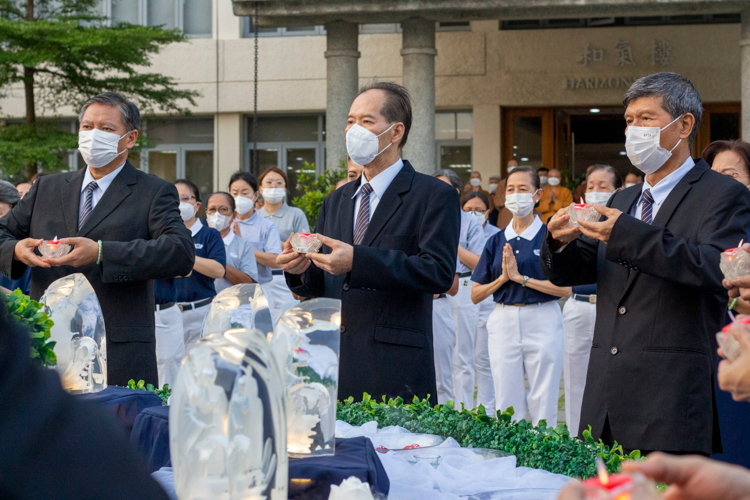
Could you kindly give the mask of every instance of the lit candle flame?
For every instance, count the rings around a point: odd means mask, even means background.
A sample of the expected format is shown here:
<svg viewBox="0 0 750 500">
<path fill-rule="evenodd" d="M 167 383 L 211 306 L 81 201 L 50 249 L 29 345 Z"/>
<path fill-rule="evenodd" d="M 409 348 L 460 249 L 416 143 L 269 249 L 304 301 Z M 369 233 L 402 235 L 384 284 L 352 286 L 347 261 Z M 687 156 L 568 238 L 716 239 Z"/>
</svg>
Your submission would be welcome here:
<svg viewBox="0 0 750 500">
<path fill-rule="evenodd" d="M 606 467 L 601 457 L 596 457 L 596 465 L 600 482 L 603 486 L 608 484 L 608 475 Z"/>
</svg>

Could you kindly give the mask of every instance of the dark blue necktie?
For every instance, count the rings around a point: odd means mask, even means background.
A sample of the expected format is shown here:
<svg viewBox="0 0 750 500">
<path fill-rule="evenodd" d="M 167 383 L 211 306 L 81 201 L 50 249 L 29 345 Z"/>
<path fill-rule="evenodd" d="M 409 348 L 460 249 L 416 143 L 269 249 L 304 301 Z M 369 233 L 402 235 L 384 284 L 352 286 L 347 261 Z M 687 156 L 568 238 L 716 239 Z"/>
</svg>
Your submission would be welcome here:
<svg viewBox="0 0 750 500">
<path fill-rule="evenodd" d="M 360 206 L 356 222 L 353 243 L 355 245 L 360 245 L 369 225 L 370 215 L 370 194 L 373 190 L 371 185 L 368 183 L 362 184 L 361 193 Z"/>
<path fill-rule="evenodd" d="M 652 215 L 654 199 L 649 188 L 643 191 L 642 202 L 642 207 L 641 220 L 648 224 L 652 224 Z"/>
</svg>

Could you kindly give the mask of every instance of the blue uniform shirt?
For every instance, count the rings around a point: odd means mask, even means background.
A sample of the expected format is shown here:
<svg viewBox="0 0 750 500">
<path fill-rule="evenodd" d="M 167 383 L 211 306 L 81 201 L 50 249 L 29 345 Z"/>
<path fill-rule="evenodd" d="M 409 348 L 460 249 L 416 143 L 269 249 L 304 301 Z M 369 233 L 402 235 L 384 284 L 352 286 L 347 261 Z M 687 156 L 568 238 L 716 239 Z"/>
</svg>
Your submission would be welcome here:
<svg viewBox="0 0 750 500">
<path fill-rule="evenodd" d="M 155 304 L 160 305 L 168 303 L 176 302 L 176 289 L 174 283 L 174 277 L 169 279 L 163 279 L 155 280 L 154 285 Z"/>
<path fill-rule="evenodd" d="M 253 249 L 249 243 L 242 238 L 237 236 L 230 230 L 227 235 L 223 240 L 225 247 L 227 261 L 227 265 L 245 273 L 257 282 L 258 276 L 257 265 Z M 215 286 L 217 293 L 233 285 L 226 276 L 215 281 Z"/>
<path fill-rule="evenodd" d="M 547 280 L 542 272 L 539 261 L 540 251 L 546 231 L 539 217 L 535 217 L 533 222 L 521 235 L 517 235 L 511 222 L 505 230 L 494 235 L 488 240 L 472 278 L 474 282 L 481 284 L 489 284 L 502 274 L 502 258 L 503 248 L 507 242 L 511 245 L 516 259 L 519 272 L 523 275 L 540 280 Z M 527 304 L 545 302 L 557 300 L 557 297 L 521 285 L 510 280 L 492 294 L 495 302 L 509 305 L 523 303 Z"/>
<path fill-rule="evenodd" d="M 218 261 L 222 266 L 226 266 L 226 251 L 221 235 L 217 230 L 203 225 L 200 220 L 196 220 L 191 229 L 195 246 L 196 257 L 201 257 Z M 176 302 L 192 302 L 216 296 L 214 280 L 194 270 L 188 278 L 175 279 L 176 297 Z"/>
<path fill-rule="evenodd" d="M 459 245 L 475 255 L 480 255 L 484 247 L 485 241 L 484 231 L 481 224 L 476 217 L 467 212 L 461 211 L 461 221 Z M 456 273 L 464 273 L 473 271 L 469 267 L 464 264 L 457 258 L 457 264 Z"/>
<path fill-rule="evenodd" d="M 591 284 L 587 285 L 583 285 L 577 286 L 572 287 L 572 293 L 579 295 L 596 295 L 596 284 Z"/>
<path fill-rule="evenodd" d="M 0 275 L 0 286 L 1 286 L 13 292 L 16 289 L 20 289 L 22 293 L 26 295 L 30 295 L 31 283 L 31 267 L 28 267 L 22 276 L 22 277 L 16 280 L 12 280 L 9 278 Z"/>
<path fill-rule="evenodd" d="M 271 221 L 264 218 L 256 212 L 246 220 L 237 220 L 239 228 L 243 238 L 256 250 L 269 253 L 280 254 L 282 250 L 279 231 L 276 225 Z M 257 262 L 258 276 L 258 283 L 263 284 L 270 282 L 273 278 L 270 268 Z"/>
<path fill-rule="evenodd" d="M 489 238 L 500 232 L 501 230 L 496 226 L 487 221 L 484 225 L 483 228 L 485 240 L 485 245 Z"/>
</svg>

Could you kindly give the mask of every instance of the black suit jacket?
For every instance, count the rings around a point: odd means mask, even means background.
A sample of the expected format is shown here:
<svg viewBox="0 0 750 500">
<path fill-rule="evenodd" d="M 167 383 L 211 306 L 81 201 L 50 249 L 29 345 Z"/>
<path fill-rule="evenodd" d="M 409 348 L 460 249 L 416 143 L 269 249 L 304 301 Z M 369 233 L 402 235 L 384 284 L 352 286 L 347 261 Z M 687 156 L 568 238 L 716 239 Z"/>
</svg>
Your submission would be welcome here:
<svg viewBox="0 0 750 500">
<path fill-rule="evenodd" d="M 33 367 L 29 355 L 29 331 L 24 327 L 6 319 L 3 306 L 0 316 L 0 428 L 0 499 L 86 500 L 113 499 L 121 500 L 152 499 L 167 500 L 167 495 L 150 476 L 144 460 L 128 440 L 122 427 L 113 417 L 94 404 L 82 403 L 61 389 L 58 375 L 52 370 Z"/>
<path fill-rule="evenodd" d="M 386 190 L 373 215 L 361 245 L 354 246 L 352 272 L 334 277 L 313 265 L 302 275 L 286 275 L 287 282 L 294 293 L 308 297 L 330 297 L 342 300 L 339 398 L 361 398 L 364 391 L 377 398 L 383 395 L 411 400 L 414 395 L 436 401 L 436 383 L 433 356 L 432 327 L 432 294 L 443 293 L 451 287 L 455 270 L 460 227 L 459 199 L 457 191 L 438 179 L 417 173 L 407 161 Z M 316 232 L 349 244 L 353 242 L 354 195 L 362 181 L 358 180 L 340 187 L 325 199 L 316 226 Z M 330 249 L 324 246 L 323 253 L 329 253 Z"/>
<path fill-rule="evenodd" d="M 720 253 L 746 239 L 750 213 L 750 191 L 736 181 L 712 171 L 704 160 L 698 160 L 695 165 L 674 188 L 659 209 L 651 226 L 627 214 L 641 194 L 641 184 L 617 193 L 610 199 L 609 205 L 623 212 L 614 225 L 608 245 L 581 236 L 559 253 L 551 252 L 549 232 L 541 253 L 542 269 L 554 284 L 564 286 L 597 283 L 597 315 L 582 409 L 580 432 L 591 425 L 594 438 L 598 440 L 608 417 L 614 439 L 627 449 L 704 452 L 721 451 L 713 394 L 713 370 L 716 345 L 714 335 L 721 327 L 729 297 L 721 284 L 723 276 L 719 268 Z"/>
<path fill-rule="evenodd" d="M 184 225 L 179 214 L 179 200 L 175 185 L 137 170 L 127 162 L 105 192 L 81 228 L 78 228 L 79 205 L 85 169 L 42 177 L 35 182 L 29 192 L 10 212 L 0 219 L 0 273 L 13 279 L 21 277 L 27 265 L 13 259 L 16 241 L 27 237 L 48 239 L 80 236 L 103 242 L 101 265 L 92 264 L 79 268 L 69 267 L 33 268 L 31 298 L 38 299 L 53 281 L 76 272 L 83 273 L 94 288 L 103 311 L 107 343 L 108 384 L 126 386 L 129 379 L 149 381 L 155 385 L 158 381 L 155 352 L 153 279 L 169 278 L 188 274 L 192 269 L 195 251 L 190 231 Z"/>
</svg>

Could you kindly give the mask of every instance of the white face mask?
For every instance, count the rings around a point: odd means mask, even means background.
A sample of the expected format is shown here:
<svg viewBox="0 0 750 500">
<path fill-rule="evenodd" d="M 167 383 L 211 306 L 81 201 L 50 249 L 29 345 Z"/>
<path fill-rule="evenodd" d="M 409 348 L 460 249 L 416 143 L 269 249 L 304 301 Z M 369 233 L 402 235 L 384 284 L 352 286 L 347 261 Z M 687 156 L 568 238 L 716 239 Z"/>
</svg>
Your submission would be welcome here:
<svg viewBox="0 0 750 500">
<path fill-rule="evenodd" d="M 483 226 L 486 221 L 486 215 L 478 211 L 470 211 L 468 213 L 477 218 Z"/>
<path fill-rule="evenodd" d="M 607 192 L 585 192 L 585 199 L 586 203 L 600 205 L 604 206 L 608 202 L 611 197 L 613 193 Z"/>
<path fill-rule="evenodd" d="M 649 175 L 657 171 L 671 156 L 672 151 L 680 144 L 681 138 L 670 151 L 660 147 L 660 132 L 673 124 L 683 116 L 681 115 L 663 128 L 655 127 L 643 127 L 629 126 L 625 131 L 626 139 L 625 145 L 627 154 L 632 164 L 646 175 Z"/>
<path fill-rule="evenodd" d="M 637 185 L 634 183 L 627 183 L 623 186 L 626 188 L 628 188 Z"/>
<path fill-rule="evenodd" d="M 548 176 L 540 176 L 540 183 L 543 184 L 543 185 L 548 183 Z"/>
<path fill-rule="evenodd" d="M 395 123 L 378 135 L 355 123 L 346 133 L 346 138 L 347 152 L 354 163 L 361 167 L 370 164 L 377 156 L 390 147 L 394 143 L 390 143 L 380 151 L 379 146 L 378 138 L 383 135 L 394 127 Z"/>
<path fill-rule="evenodd" d="M 180 202 L 179 207 L 181 217 L 184 222 L 190 219 L 195 216 L 196 210 L 194 205 L 190 203 L 186 202 Z"/>
<path fill-rule="evenodd" d="M 286 194 L 286 188 L 264 188 L 262 194 L 264 200 L 272 204 L 278 203 L 283 200 Z"/>
<path fill-rule="evenodd" d="M 553 187 L 559 185 L 561 181 L 558 178 L 554 177 L 549 177 L 547 181 L 548 184 Z"/>
<path fill-rule="evenodd" d="M 497 184 L 495 183 L 490 183 L 489 186 L 489 192 L 492 194 L 494 194 L 496 190 L 497 186 Z"/>
<path fill-rule="evenodd" d="M 206 216 L 206 220 L 209 227 L 213 228 L 219 231 L 221 231 L 227 228 L 231 222 L 232 217 L 220 214 L 218 211 L 214 213 Z"/>
<path fill-rule="evenodd" d="M 101 168 L 115 160 L 121 154 L 128 150 L 117 152 L 119 140 L 126 136 L 129 132 L 122 136 L 118 136 L 114 133 L 107 132 L 97 129 L 79 131 L 79 144 L 78 149 L 85 163 L 92 168 Z"/>
<path fill-rule="evenodd" d="M 516 217 L 522 218 L 528 215 L 533 211 L 535 203 L 533 199 L 534 193 L 515 193 L 511 194 L 506 194 L 505 207 Z"/>
<path fill-rule="evenodd" d="M 253 209 L 255 204 L 254 200 L 246 197 L 240 196 L 235 197 L 236 210 L 240 215 L 244 215 L 249 212 Z"/>
<path fill-rule="evenodd" d="M 477 178 L 471 178 L 470 181 L 471 186 L 476 187 L 482 186 L 481 185 L 481 180 Z"/>
</svg>

